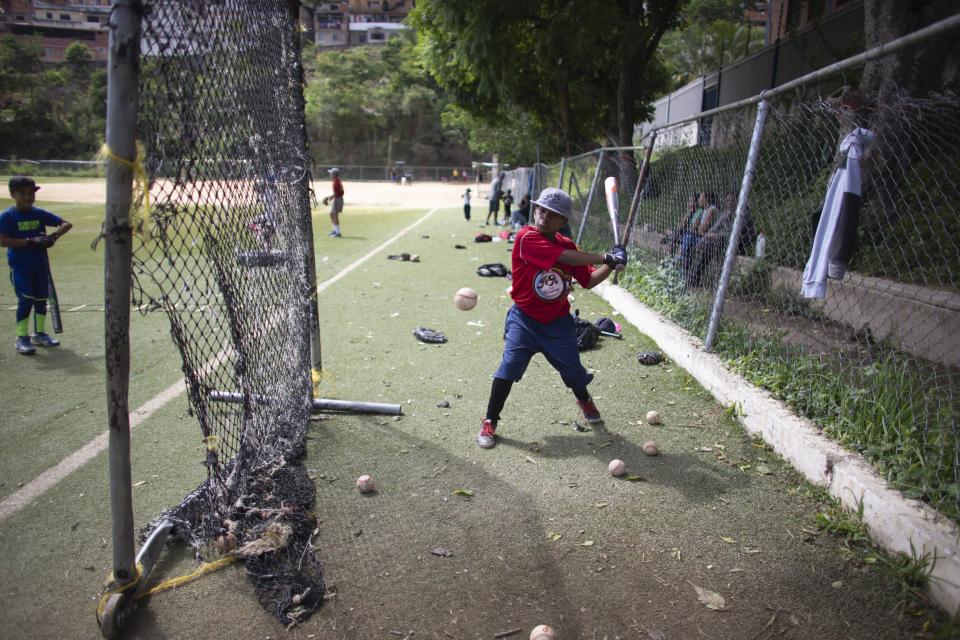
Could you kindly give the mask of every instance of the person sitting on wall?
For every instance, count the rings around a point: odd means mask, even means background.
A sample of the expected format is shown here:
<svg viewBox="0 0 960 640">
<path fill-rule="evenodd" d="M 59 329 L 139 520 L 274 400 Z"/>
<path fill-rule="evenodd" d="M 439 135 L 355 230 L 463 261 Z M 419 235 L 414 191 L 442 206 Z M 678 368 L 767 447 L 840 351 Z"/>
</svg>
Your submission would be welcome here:
<svg viewBox="0 0 960 640">
<path fill-rule="evenodd" d="M 699 196 L 696 210 L 688 217 L 686 227 L 680 236 L 679 256 L 681 269 L 688 282 L 692 273 L 695 250 L 713 224 L 718 214 L 714 203 L 716 199 L 712 193 L 702 192 Z"/>
</svg>

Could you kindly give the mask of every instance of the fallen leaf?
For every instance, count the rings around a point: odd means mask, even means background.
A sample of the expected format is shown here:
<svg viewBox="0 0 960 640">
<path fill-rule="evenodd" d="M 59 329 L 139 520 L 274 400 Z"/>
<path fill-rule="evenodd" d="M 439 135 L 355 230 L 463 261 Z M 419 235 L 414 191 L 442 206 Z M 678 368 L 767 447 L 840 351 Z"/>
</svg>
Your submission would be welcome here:
<svg viewBox="0 0 960 640">
<path fill-rule="evenodd" d="M 624 479 L 631 482 L 638 482 L 646 480 L 642 477 L 637 475 L 632 474 L 628 474 Z"/>
<path fill-rule="evenodd" d="M 694 585 L 699 601 L 705 605 L 707 609 L 716 610 L 725 610 L 725 599 L 717 593 Z"/>
<path fill-rule="evenodd" d="M 647 635 L 650 640 L 666 640 L 666 635 L 662 632 L 655 628 L 651 628 L 653 629 L 648 630 Z"/>
<path fill-rule="evenodd" d="M 595 508 L 600 509 L 604 508 L 608 506 L 608 503 L 602 502 L 594 504 Z"/>
<path fill-rule="evenodd" d="M 451 495 L 455 495 L 467 497 L 471 497 L 474 496 L 474 491 L 467 489 L 455 489 Z"/>
<path fill-rule="evenodd" d="M 730 573 L 739 573 L 745 571 L 741 568 L 734 568 L 730 570 Z"/>
<path fill-rule="evenodd" d="M 704 447 L 699 447 L 694 449 L 695 452 L 711 452 L 714 450 L 710 447 L 702 446 Z"/>
<path fill-rule="evenodd" d="M 864 558 L 864 562 L 868 564 L 874 564 L 877 562 L 877 558 L 871 556 L 869 557 Z"/>
<path fill-rule="evenodd" d="M 771 475 L 772 471 L 767 466 L 763 465 L 758 465 L 756 468 L 756 472 L 761 475 Z"/>
<path fill-rule="evenodd" d="M 722 536 L 721 535 L 721 540 L 725 542 L 725 543 L 732 544 L 736 543 L 736 539 L 730 537 Z"/>
<path fill-rule="evenodd" d="M 744 548 L 744 553 L 751 554 L 755 554 L 760 553 L 760 549 L 756 549 L 746 548 L 745 550 Z"/>
<path fill-rule="evenodd" d="M 525 460 L 530 463 L 537 464 L 538 464 L 534 459 L 529 456 L 525 456 Z"/>
<path fill-rule="evenodd" d="M 578 546 L 589 547 L 593 546 L 595 541 L 589 540 L 583 542 L 578 544 Z"/>
<path fill-rule="evenodd" d="M 431 554 L 441 557 L 450 557 L 454 554 L 444 547 L 438 547 L 431 550 Z"/>
<path fill-rule="evenodd" d="M 842 588 L 844 584 L 842 580 L 838 580 L 831 583 L 832 588 L 837 589 L 838 589 Z"/>
<path fill-rule="evenodd" d="M 562 534 L 551 532 L 547 534 L 547 538 L 553 542 L 556 542 L 560 540 L 563 536 Z"/>
</svg>

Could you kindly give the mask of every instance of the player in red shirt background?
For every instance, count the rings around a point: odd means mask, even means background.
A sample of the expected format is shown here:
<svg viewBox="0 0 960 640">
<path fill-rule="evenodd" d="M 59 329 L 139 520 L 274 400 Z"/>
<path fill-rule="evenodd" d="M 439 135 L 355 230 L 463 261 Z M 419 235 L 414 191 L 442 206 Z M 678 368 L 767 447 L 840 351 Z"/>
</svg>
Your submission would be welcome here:
<svg viewBox="0 0 960 640">
<path fill-rule="evenodd" d="M 585 419 L 592 425 L 603 421 L 586 388 L 593 378 L 581 364 L 577 344 L 575 324 L 567 297 L 574 278 L 583 288 L 590 289 L 601 283 L 615 270 L 622 270 L 628 261 L 624 247 L 617 245 L 607 254 L 596 254 L 579 251 L 571 239 L 558 233 L 570 217 L 571 197 L 561 189 L 547 188 L 534 203 L 533 224 L 522 229 L 516 235 L 512 253 L 513 285 L 511 295 L 515 303 L 508 312 L 505 323 L 505 345 L 501 363 L 494 376 L 486 415 L 476 440 L 481 449 L 495 447 L 495 435 L 501 412 L 514 382 L 521 379 L 532 357 L 540 352 L 560 374 L 564 384 L 572 390 Z"/>
</svg>

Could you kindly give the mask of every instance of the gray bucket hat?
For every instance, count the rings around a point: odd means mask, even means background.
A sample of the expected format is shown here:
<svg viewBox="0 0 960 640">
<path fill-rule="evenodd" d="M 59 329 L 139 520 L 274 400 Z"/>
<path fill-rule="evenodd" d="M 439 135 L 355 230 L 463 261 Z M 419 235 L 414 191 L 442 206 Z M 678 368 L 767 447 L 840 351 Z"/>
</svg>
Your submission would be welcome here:
<svg viewBox="0 0 960 640">
<path fill-rule="evenodd" d="M 565 218 L 569 220 L 571 212 L 571 199 L 567 192 L 557 188 L 546 188 L 540 194 L 539 198 L 533 201 L 533 203 L 561 215 Z"/>
</svg>

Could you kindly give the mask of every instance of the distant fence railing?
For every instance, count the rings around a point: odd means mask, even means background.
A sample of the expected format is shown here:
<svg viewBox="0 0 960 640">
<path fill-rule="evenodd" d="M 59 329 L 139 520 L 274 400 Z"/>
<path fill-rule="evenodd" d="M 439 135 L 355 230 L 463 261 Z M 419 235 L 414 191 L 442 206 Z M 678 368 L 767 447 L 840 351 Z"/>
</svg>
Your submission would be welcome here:
<svg viewBox="0 0 960 640">
<path fill-rule="evenodd" d="M 7 174 L 22 174 L 42 176 L 69 176 L 73 175 L 94 177 L 105 175 L 105 162 L 101 161 L 77 160 L 40 160 L 13 158 L 0 158 L 0 173 Z"/>
</svg>

